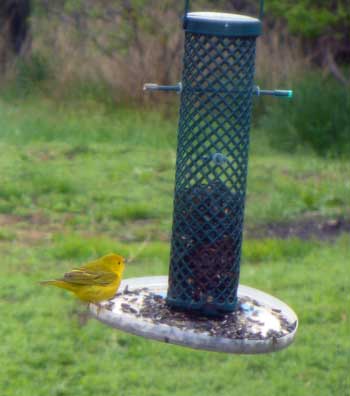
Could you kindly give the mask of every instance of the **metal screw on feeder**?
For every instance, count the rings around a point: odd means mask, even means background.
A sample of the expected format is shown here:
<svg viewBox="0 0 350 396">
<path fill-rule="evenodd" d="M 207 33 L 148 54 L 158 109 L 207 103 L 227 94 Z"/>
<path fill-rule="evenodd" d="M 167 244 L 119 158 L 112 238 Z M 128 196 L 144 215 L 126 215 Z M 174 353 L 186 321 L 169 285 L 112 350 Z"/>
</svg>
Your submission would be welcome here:
<svg viewBox="0 0 350 396">
<path fill-rule="evenodd" d="M 183 24 L 185 32 L 185 49 L 182 81 L 174 85 L 145 84 L 144 90 L 178 92 L 181 96 L 181 103 L 179 124 L 173 221 L 169 277 L 154 277 L 125 280 L 121 285 L 127 287 L 127 292 L 118 294 L 113 301 L 113 308 L 101 312 L 96 306 L 90 309 L 101 320 L 110 325 L 146 337 L 196 348 L 235 353 L 262 353 L 274 351 L 288 346 L 294 339 L 297 329 L 297 318 L 294 312 L 282 302 L 257 290 L 239 285 L 240 266 L 248 160 L 249 136 L 253 96 L 271 95 L 278 97 L 292 97 L 292 91 L 276 90 L 262 90 L 254 85 L 256 40 L 262 31 L 263 0 L 260 0 L 260 19 L 234 14 L 207 12 L 189 12 L 189 0 L 186 0 Z M 225 315 L 226 331 L 225 326 L 217 321 L 210 322 L 210 326 L 199 327 L 192 312 L 212 317 Z M 241 334 L 244 326 L 254 334 Z M 191 316 L 183 317 L 178 313 L 187 310 Z M 231 329 L 238 324 L 242 327 L 236 332 Z M 258 339 L 263 333 L 268 338 Z M 220 328 L 214 328 L 218 322 Z"/>
</svg>

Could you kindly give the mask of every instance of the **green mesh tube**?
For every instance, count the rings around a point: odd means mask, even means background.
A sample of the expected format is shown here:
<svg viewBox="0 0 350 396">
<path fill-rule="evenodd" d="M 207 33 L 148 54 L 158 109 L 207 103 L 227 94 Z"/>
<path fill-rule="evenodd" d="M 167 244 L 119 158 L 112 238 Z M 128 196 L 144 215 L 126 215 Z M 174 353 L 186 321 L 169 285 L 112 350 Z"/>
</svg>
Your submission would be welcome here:
<svg viewBox="0 0 350 396">
<path fill-rule="evenodd" d="M 185 37 L 185 48 L 178 141 L 173 223 L 171 246 L 171 255 L 167 301 L 170 306 L 212 315 L 233 311 L 236 305 L 239 280 L 248 159 L 249 135 L 254 84 L 256 38 L 260 31 L 259 20 L 251 18 L 256 30 L 249 26 L 242 32 L 242 28 L 237 29 L 233 25 L 227 30 L 225 19 L 220 16 L 225 14 L 212 14 L 215 22 L 214 29 L 210 20 L 197 13 L 188 15 Z M 202 18 L 201 24 L 196 24 L 196 18 Z M 202 32 L 207 28 L 209 33 Z"/>
</svg>

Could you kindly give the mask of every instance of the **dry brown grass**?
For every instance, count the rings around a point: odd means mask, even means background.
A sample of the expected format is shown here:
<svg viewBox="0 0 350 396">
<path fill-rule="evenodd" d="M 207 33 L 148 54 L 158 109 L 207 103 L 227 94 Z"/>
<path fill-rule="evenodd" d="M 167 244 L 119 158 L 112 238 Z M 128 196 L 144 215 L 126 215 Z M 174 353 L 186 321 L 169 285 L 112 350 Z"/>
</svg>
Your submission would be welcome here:
<svg viewBox="0 0 350 396">
<path fill-rule="evenodd" d="M 88 20 L 84 27 L 84 31 L 79 31 L 76 24 L 69 18 L 55 17 L 48 21 L 40 19 L 35 25 L 33 47 L 33 51 L 44 54 L 48 60 L 55 81 L 55 94 L 59 95 L 78 82 L 84 82 L 102 83 L 109 87 L 116 100 L 132 99 L 138 101 L 143 101 L 146 97 L 142 90 L 144 82 L 175 83 L 180 79 L 181 66 L 182 38 L 183 34 L 177 26 L 178 16 L 175 12 L 162 13 L 158 10 L 153 10 L 151 14 L 155 26 L 159 26 L 157 31 L 142 30 L 142 25 L 133 24 L 133 39 L 122 47 L 112 40 L 118 35 L 122 36 L 123 32 L 114 31 L 115 26 L 122 26 L 121 17 L 117 17 L 113 22 L 102 26 L 100 21 Z M 169 26 L 170 30 L 163 27 Z"/>
<path fill-rule="evenodd" d="M 157 82 L 163 84 L 173 84 L 180 80 L 183 45 L 183 36 L 178 13 L 170 9 L 164 10 L 156 9 L 147 10 L 147 16 L 152 22 L 152 30 L 145 26 L 133 16 L 130 20 L 124 21 L 122 15 L 113 16 L 109 21 L 103 21 L 89 17 L 81 17 L 78 21 L 70 16 L 62 14 L 58 15 L 54 14 L 47 18 L 38 18 L 33 21 L 33 51 L 44 55 L 48 60 L 53 75 L 54 94 L 59 96 L 68 91 L 78 82 L 103 84 L 108 87 L 116 101 L 130 100 L 140 102 L 149 100 L 154 101 L 165 101 L 164 95 L 145 95 L 142 90 L 144 82 Z M 283 26 L 276 26 L 273 31 L 267 31 L 263 37 L 258 39 L 257 79 L 268 88 L 277 88 L 284 84 L 294 80 L 308 68 L 308 62 L 303 55 L 300 42 L 296 39 L 290 37 Z"/>
<path fill-rule="evenodd" d="M 257 51 L 257 78 L 270 88 L 279 88 L 280 84 L 289 84 L 297 79 L 304 74 L 306 70 L 310 67 L 310 62 L 304 54 L 300 40 L 290 35 L 285 27 L 278 25 L 272 30 L 268 31 L 258 40 Z"/>
</svg>

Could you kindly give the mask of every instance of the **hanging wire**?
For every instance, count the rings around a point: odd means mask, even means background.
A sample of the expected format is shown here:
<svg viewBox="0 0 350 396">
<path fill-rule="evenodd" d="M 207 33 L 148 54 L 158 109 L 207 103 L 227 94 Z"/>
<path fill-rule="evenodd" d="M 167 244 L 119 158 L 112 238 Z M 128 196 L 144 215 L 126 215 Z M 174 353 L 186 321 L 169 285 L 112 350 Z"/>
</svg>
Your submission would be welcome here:
<svg viewBox="0 0 350 396">
<path fill-rule="evenodd" d="M 187 18 L 190 8 L 190 0 L 185 0 L 185 7 L 183 21 L 183 26 L 185 30 L 186 28 L 187 22 Z"/>
<path fill-rule="evenodd" d="M 186 16 L 189 11 L 190 7 L 190 0 L 185 0 L 185 14 Z"/>
<path fill-rule="evenodd" d="M 264 0 L 260 0 L 260 6 L 259 19 L 262 20 L 264 16 Z"/>
</svg>

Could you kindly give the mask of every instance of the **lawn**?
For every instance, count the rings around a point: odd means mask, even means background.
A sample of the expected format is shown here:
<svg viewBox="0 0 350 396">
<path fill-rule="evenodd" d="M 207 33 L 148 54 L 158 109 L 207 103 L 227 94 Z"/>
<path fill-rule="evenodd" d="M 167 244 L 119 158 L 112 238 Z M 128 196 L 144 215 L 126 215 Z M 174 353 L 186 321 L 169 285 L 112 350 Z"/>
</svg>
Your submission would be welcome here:
<svg viewBox="0 0 350 396">
<path fill-rule="evenodd" d="M 350 395 L 350 300 L 349 285 L 350 235 L 339 231 L 339 221 L 350 217 L 350 162 L 316 158 L 311 154 L 286 155 L 269 148 L 261 130 L 252 133 L 246 216 L 246 234 L 241 282 L 273 294 L 290 304 L 299 315 L 300 325 L 296 342 L 288 349 L 274 354 L 257 356 L 238 356 L 196 351 L 146 340 L 111 329 L 88 317 L 86 308 L 64 291 L 38 286 L 37 281 L 55 276 L 88 260 L 113 251 L 135 258 L 126 270 L 126 277 L 167 274 L 168 266 L 175 161 L 176 119 L 133 109 L 107 109 L 92 100 L 62 106 L 41 97 L 0 101 L 0 275 L 0 310 L 1 314 L 0 381 L 1 396 L 75 396 L 86 395 L 123 396 L 194 395 L 305 396 Z M 290 239 L 279 238 L 283 233 L 269 233 L 273 226 L 296 228 L 305 221 L 319 231 L 328 227 L 335 228 L 333 238 L 318 239 L 320 232 L 310 233 L 308 240 L 298 238 L 298 232 Z"/>
</svg>

